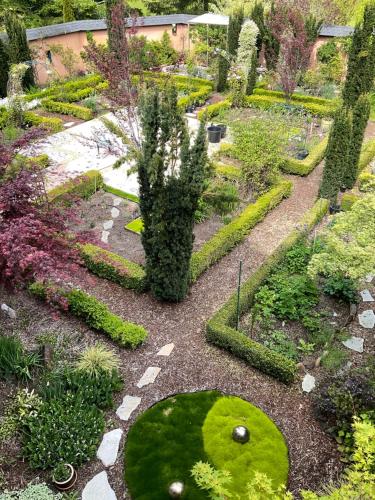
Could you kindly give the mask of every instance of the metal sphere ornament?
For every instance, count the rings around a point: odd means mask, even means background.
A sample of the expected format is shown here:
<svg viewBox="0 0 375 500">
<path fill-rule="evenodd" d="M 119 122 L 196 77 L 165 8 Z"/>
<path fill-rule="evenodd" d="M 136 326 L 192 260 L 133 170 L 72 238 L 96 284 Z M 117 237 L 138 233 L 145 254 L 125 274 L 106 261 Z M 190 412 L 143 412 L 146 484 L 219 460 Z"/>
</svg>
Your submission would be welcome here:
<svg viewBox="0 0 375 500">
<path fill-rule="evenodd" d="M 183 483 L 179 481 L 174 481 L 176 482 L 171 483 L 168 490 L 169 494 L 171 498 L 180 498 L 182 495 L 184 491 L 184 485 Z"/>
<path fill-rule="evenodd" d="M 233 440 L 239 443 L 244 444 L 248 442 L 250 438 L 250 433 L 246 426 L 239 425 L 234 428 L 232 432 L 232 436 Z"/>
</svg>

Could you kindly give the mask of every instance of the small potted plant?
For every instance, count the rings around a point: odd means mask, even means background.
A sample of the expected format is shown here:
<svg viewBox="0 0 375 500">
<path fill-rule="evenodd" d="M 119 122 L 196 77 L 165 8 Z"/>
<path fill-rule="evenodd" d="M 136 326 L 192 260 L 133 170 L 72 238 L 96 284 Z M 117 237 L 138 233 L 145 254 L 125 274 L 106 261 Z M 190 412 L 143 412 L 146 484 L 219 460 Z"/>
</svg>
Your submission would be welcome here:
<svg viewBox="0 0 375 500">
<path fill-rule="evenodd" d="M 77 474 L 75 470 L 72 465 L 65 463 L 60 462 L 53 470 L 52 475 L 52 481 L 55 487 L 61 491 L 67 491 L 73 487 L 77 479 Z"/>
</svg>

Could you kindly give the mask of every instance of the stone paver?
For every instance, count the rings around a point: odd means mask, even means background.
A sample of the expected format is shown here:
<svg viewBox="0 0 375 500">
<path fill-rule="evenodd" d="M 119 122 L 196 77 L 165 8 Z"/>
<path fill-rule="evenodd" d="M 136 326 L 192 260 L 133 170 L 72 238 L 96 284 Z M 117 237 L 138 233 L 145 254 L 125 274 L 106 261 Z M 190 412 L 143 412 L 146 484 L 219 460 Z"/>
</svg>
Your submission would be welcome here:
<svg viewBox="0 0 375 500">
<path fill-rule="evenodd" d="M 140 388 L 153 383 L 161 370 L 161 368 L 157 367 L 148 367 L 143 375 L 137 384 L 137 387 Z"/>
<path fill-rule="evenodd" d="M 67 128 L 71 127 L 75 125 L 75 122 L 66 122 L 64 125 L 65 128 Z"/>
<path fill-rule="evenodd" d="M 122 420 L 127 421 L 130 417 L 133 412 L 139 405 L 141 401 L 141 398 L 139 397 L 127 395 L 123 398 L 123 401 L 119 408 L 117 409 L 116 413 L 118 417 Z"/>
<path fill-rule="evenodd" d="M 111 210 L 111 217 L 113 218 L 117 218 L 120 214 L 120 212 L 118 208 L 114 207 Z"/>
<path fill-rule="evenodd" d="M 342 342 L 344 346 L 356 352 L 361 353 L 364 351 L 364 339 L 362 338 L 354 336 Z"/>
<path fill-rule="evenodd" d="M 120 205 L 122 203 L 122 199 L 117 197 L 113 199 L 113 204 L 115 207 Z"/>
<path fill-rule="evenodd" d="M 304 392 L 309 393 L 314 389 L 316 384 L 315 381 L 315 377 L 307 373 L 304 377 L 302 383 L 302 388 Z"/>
<path fill-rule="evenodd" d="M 369 290 L 367 289 L 360 291 L 360 294 L 362 298 L 363 302 L 373 302 L 374 300 L 374 299 Z"/>
<path fill-rule="evenodd" d="M 4 303 L 1 306 L 1 310 L 11 319 L 16 319 L 16 311 L 9 306 Z"/>
<path fill-rule="evenodd" d="M 112 229 L 114 222 L 113 220 L 108 220 L 103 222 L 103 229 L 106 230 Z"/>
<path fill-rule="evenodd" d="M 374 275 L 370 274 L 368 274 L 365 279 L 365 280 L 367 283 L 371 283 L 374 277 Z"/>
<path fill-rule="evenodd" d="M 101 237 L 101 241 L 104 243 L 108 243 L 109 231 L 103 230 L 102 233 Z"/>
<path fill-rule="evenodd" d="M 111 431 L 104 434 L 103 439 L 98 449 L 97 454 L 97 458 L 101 460 L 104 466 L 107 467 L 114 465 L 116 461 L 119 447 L 121 439 L 123 433 L 122 429 L 116 429 Z"/>
<path fill-rule="evenodd" d="M 165 345 L 158 351 L 157 355 L 160 356 L 170 356 L 170 355 L 174 348 L 174 343 L 170 343 Z"/>
<path fill-rule="evenodd" d="M 360 314 L 358 316 L 359 322 L 361 326 L 367 329 L 369 329 L 374 328 L 375 324 L 375 315 L 373 310 L 369 309 L 364 311 Z"/>
<path fill-rule="evenodd" d="M 116 494 L 109 484 L 108 479 L 107 472 L 103 471 L 92 478 L 86 485 L 82 493 L 82 500 L 117 500 Z"/>
</svg>

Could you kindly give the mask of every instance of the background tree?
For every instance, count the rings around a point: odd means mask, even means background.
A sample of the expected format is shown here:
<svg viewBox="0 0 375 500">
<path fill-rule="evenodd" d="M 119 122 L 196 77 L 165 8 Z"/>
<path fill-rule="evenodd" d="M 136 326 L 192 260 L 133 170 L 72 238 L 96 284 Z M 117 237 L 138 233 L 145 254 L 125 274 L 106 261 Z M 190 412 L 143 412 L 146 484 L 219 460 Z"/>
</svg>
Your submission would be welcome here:
<svg viewBox="0 0 375 500">
<path fill-rule="evenodd" d="M 9 48 L 9 63 L 11 64 L 24 63 L 32 60 L 31 53 L 28 44 L 24 25 L 14 12 L 10 11 L 5 14 L 5 24 L 9 42 L 8 46 Z M 33 70 L 31 66 L 26 73 L 23 80 L 23 85 L 27 88 L 35 84 Z"/>
<path fill-rule="evenodd" d="M 0 97 L 5 97 L 7 94 L 7 87 L 9 68 L 9 61 L 8 48 L 6 44 L 0 39 Z"/>
<path fill-rule="evenodd" d="M 246 95 L 252 95 L 257 81 L 257 71 L 258 59 L 257 50 L 254 50 L 252 56 L 251 62 L 251 66 L 250 66 L 247 78 Z"/>
<path fill-rule="evenodd" d="M 373 87 L 375 75 L 375 4 L 366 7 L 362 23 L 357 25 L 353 36 L 352 43 L 349 54 L 348 66 L 348 70 L 343 93 L 343 97 L 345 105 L 350 106 L 354 106 L 357 100 L 361 94 L 370 92 Z"/>
<path fill-rule="evenodd" d="M 342 185 L 343 176 L 347 169 L 347 165 L 349 158 L 350 145 L 352 130 L 352 120 L 351 113 L 345 108 L 341 108 L 336 114 L 330 133 L 329 138 L 322 181 L 320 188 L 319 195 L 330 200 L 332 204 L 336 204 L 338 193 Z"/>
<path fill-rule="evenodd" d="M 70 22 L 75 20 L 73 5 L 73 1 L 71 0 L 63 0 L 63 22 L 65 23 Z"/>
<path fill-rule="evenodd" d="M 117 5 L 123 5 L 122 0 L 105 0 L 106 12 L 106 21 L 108 37 L 108 46 L 110 51 L 116 51 L 116 33 L 113 27 L 112 22 L 113 12 L 113 8 Z M 125 12 L 124 8 L 123 10 L 124 14 Z"/>
<path fill-rule="evenodd" d="M 169 301 L 181 301 L 186 295 L 188 290 L 190 261 L 193 245 L 194 214 L 198 206 L 198 200 L 202 193 L 207 158 L 206 151 L 205 126 L 202 122 L 193 146 L 189 146 L 189 136 L 183 116 L 178 110 L 176 89 L 170 88 L 159 94 L 158 90 L 149 90 L 142 101 L 141 110 L 141 120 L 143 135 L 140 155 L 137 163 L 140 192 L 140 208 L 144 225 L 142 241 L 146 256 L 146 272 L 148 283 L 152 292 L 156 298 Z"/>
<path fill-rule="evenodd" d="M 240 9 L 235 11 L 230 15 L 228 28 L 227 39 L 227 45 L 226 50 L 229 57 L 219 56 L 219 70 L 217 86 L 217 90 L 220 92 L 226 89 L 228 74 L 230 66 L 230 59 L 234 59 L 236 56 L 239 43 L 239 38 L 244 18 L 243 11 L 244 10 Z"/>
</svg>

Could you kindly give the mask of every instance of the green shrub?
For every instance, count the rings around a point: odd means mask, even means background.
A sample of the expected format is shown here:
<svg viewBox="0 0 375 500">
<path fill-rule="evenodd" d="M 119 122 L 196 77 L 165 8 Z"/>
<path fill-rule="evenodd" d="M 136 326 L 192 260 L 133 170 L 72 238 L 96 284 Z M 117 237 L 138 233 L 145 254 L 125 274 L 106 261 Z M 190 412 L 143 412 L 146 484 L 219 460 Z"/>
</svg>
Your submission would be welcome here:
<svg viewBox="0 0 375 500">
<path fill-rule="evenodd" d="M 359 176 L 358 181 L 358 187 L 361 192 L 375 192 L 375 175 L 370 173 L 364 172 Z"/>
<path fill-rule="evenodd" d="M 102 77 L 99 75 L 89 75 L 89 76 L 76 79 L 67 82 L 62 84 L 53 85 L 37 92 L 33 92 L 26 94 L 25 99 L 28 101 L 54 96 L 66 94 L 77 91 L 81 89 L 92 88 L 102 84 Z"/>
<path fill-rule="evenodd" d="M 331 100 L 326 99 L 319 97 L 301 94 L 292 94 L 292 101 L 296 102 L 317 104 L 323 106 L 330 107 L 334 107 L 335 103 Z M 254 95 L 260 95 L 278 98 L 285 100 L 284 96 L 284 92 L 280 91 L 276 91 L 268 90 L 258 88 L 254 90 Z"/>
<path fill-rule="evenodd" d="M 269 333 L 261 334 L 261 340 L 264 345 L 271 350 L 280 354 L 294 361 L 298 361 L 298 353 L 296 344 L 288 338 L 288 336 L 282 331 L 276 330 Z"/>
<path fill-rule="evenodd" d="M 208 86 L 193 92 L 186 96 L 182 97 L 178 99 L 178 106 L 184 110 L 191 105 L 201 105 L 205 103 L 205 102 L 212 92 L 212 88 Z"/>
<path fill-rule="evenodd" d="M 56 101 L 50 100 L 42 100 L 41 103 L 42 108 L 48 111 L 73 116 L 83 120 L 91 120 L 93 117 L 93 112 L 89 109 L 85 107 L 63 102 Z"/>
<path fill-rule="evenodd" d="M 91 244 L 80 245 L 80 253 L 84 261 L 87 268 L 96 275 L 114 282 L 126 288 L 134 289 L 139 292 L 145 290 L 145 272 L 142 267 L 118 255 Z"/>
<path fill-rule="evenodd" d="M 284 172 L 297 175 L 304 176 L 308 175 L 324 158 L 328 142 L 328 138 L 325 138 L 311 150 L 308 156 L 303 160 L 299 160 L 292 158 L 287 158 L 281 167 Z"/>
<path fill-rule="evenodd" d="M 198 119 L 201 121 L 205 119 L 209 120 L 213 118 L 219 114 L 220 112 L 231 108 L 231 104 L 229 100 L 225 100 L 217 103 L 212 104 L 206 107 L 202 110 L 198 112 Z"/>
<path fill-rule="evenodd" d="M 227 225 L 219 230 L 210 240 L 205 243 L 199 251 L 193 253 L 190 266 L 191 272 L 191 281 L 195 282 L 201 274 L 230 251 L 234 247 L 238 244 L 243 241 L 253 227 L 265 217 L 267 213 L 280 203 L 282 199 L 290 195 L 292 188 L 292 183 L 289 181 L 283 181 L 268 192 L 258 198 L 256 202 L 247 206 L 242 213 Z"/>
<path fill-rule="evenodd" d="M 115 188 L 112 187 L 106 184 L 103 185 L 103 190 L 110 193 L 114 194 L 116 196 L 132 201 L 136 203 L 139 203 L 139 197 L 130 193 L 127 193 L 119 189 Z"/>
<path fill-rule="evenodd" d="M 49 117 L 45 117 L 37 114 L 30 111 L 24 111 L 24 120 L 27 125 L 32 126 L 39 126 L 44 127 L 54 132 L 60 132 L 63 128 L 63 121 L 59 118 Z"/>
<path fill-rule="evenodd" d="M 314 102 L 304 102 L 299 100 L 295 101 L 292 97 L 291 104 L 305 112 L 309 113 L 316 116 L 323 117 L 328 117 L 332 116 L 335 112 L 336 108 L 335 107 L 318 104 Z M 276 105 L 284 105 L 289 104 L 285 99 L 277 97 L 266 95 L 254 95 L 250 96 L 247 96 L 245 100 L 247 105 L 250 107 L 254 107 L 262 109 L 269 109 Z"/>
<path fill-rule="evenodd" d="M 335 275 L 326 278 L 323 286 L 323 291 L 327 294 L 349 303 L 355 303 L 359 302 L 357 287 L 358 286 L 354 280 L 343 276 Z"/>
<path fill-rule="evenodd" d="M 103 180 L 99 171 L 95 170 L 90 170 L 84 174 L 80 175 L 49 191 L 48 196 L 50 201 L 63 202 L 67 200 L 72 195 L 85 199 L 89 198 L 98 190 L 103 186 Z"/>
<path fill-rule="evenodd" d="M 82 352 L 76 365 L 77 370 L 87 373 L 93 378 L 100 378 L 101 372 L 111 373 L 115 370 L 118 370 L 120 365 L 120 360 L 114 351 L 106 347 L 104 344 L 96 343 L 95 345 L 88 347 L 83 353 Z"/>
<path fill-rule="evenodd" d="M 290 383 L 294 380 L 296 372 L 296 364 L 284 356 L 274 352 L 249 338 L 245 334 L 234 329 L 237 316 L 237 294 L 234 294 L 224 305 L 208 322 L 206 326 L 206 337 L 208 341 L 227 350 L 233 354 L 244 360 L 252 366 L 286 383 Z M 284 257 L 291 247 L 307 234 L 316 223 L 324 216 L 328 209 L 328 200 L 318 200 L 312 209 L 307 212 L 298 225 L 267 259 L 262 265 L 242 286 L 240 296 L 240 314 L 245 313 L 251 308 L 256 291 L 271 271 Z"/>
<path fill-rule="evenodd" d="M 342 195 L 341 202 L 341 208 L 343 211 L 347 211 L 351 209 L 355 202 L 357 202 L 359 200 L 359 196 L 356 195 L 352 193 L 345 193 Z"/>
<path fill-rule="evenodd" d="M 234 181 L 242 179 L 241 178 L 241 169 L 233 165 L 231 165 L 220 163 L 214 163 L 214 167 L 216 174 L 221 176 L 229 180 L 234 180 Z"/>
<path fill-rule="evenodd" d="M 0 379 L 6 379 L 14 375 L 18 379 L 25 381 L 30 380 L 32 377 L 31 373 L 32 369 L 41 365 L 40 357 L 37 353 L 31 352 L 26 352 L 20 340 L 15 337 L 0 335 Z"/>
<path fill-rule="evenodd" d="M 375 139 L 374 139 L 367 141 L 362 147 L 361 153 L 359 161 L 358 168 L 359 173 L 369 165 L 371 161 L 375 158 Z"/>
<path fill-rule="evenodd" d="M 94 406 L 85 403 L 79 398 L 72 394 L 67 394 L 63 399 L 52 399 L 43 403 L 37 414 L 26 418 L 24 422 L 23 445 L 23 454 L 28 460 L 31 467 L 41 469 L 54 468 L 61 460 L 74 466 L 79 466 L 90 459 L 94 457 L 104 429 L 104 420 L 102 412 Z"/>
<path fill-rule="evenodd" d="M 56 494 L 50 490 L 48 486 L 44 482 L 39 484 L 31 484 L 27 485 L 24 489 L 20 490 L 14 490 L 10 492 L 6 491 L 0 495 L 0 500 L 63 500 L 62 494 L 58 493 Z"/>
</svg>

